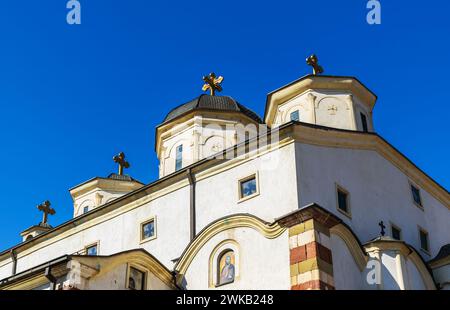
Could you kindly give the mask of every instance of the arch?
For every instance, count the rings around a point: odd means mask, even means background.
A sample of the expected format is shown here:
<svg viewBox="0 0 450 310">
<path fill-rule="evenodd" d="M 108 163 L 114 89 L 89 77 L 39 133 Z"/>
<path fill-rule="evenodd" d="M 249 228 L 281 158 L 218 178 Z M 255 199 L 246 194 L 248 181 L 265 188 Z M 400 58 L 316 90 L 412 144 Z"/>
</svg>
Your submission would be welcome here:
<svg viewBox="0 0 450 310">
<path fill-rule="evenodd" d="M 227 148 L 226 144 L 226 140 L 224 136 L 216 135 L 211 135 L 205 139 L 202 145 L 201 152 L 202 150 L 202 157 L 208 157 L 218 153 L 221 152 Z M 221 144 L 220 149 L 214 150 L 213 151 L 213 147 L 216 145 L 208 145 L 212 143 L 208 143 L 211 142 L 215 142 Z"/>
<path fill-rule="evenodd" d="M 91 208 L 95 206 L 94 201 L 90 199 L 87 199 L 82 202 L 82 203 L 78 205 L 76 210 L 76 214 L 79 214 L 85 208 L 83 207 L 87 207 Z"/>
<path fill-rule="evenodd" d="M 319 109 L 321 104 L 323 101 L 331 99 L 343 104 L 346 106 L 346 110 L 350 110 L 351 108 L 351 107 L 348 101 L 341 98 L 337 96 L 326 96 L 320 99 L 321 100 L 316 101 L 316 105 L 315 108 L 318 109 Z"/>
<path fill-rule="evenodd" d="M 254 216 L 247 214 L 237 214 L 220 219 L 214 222 L 202 230 L 198 235 L 188 246 L 183 253 L 180 259 L 177 263 L 174 269 L 180 274 L 178 280 L 179 282 L 202 247 L 213 237 L 221 232 L 231 229 L 238 228 L 250 228 L 256 230 L 265 237 L 269 239 L 274 239 L 282 235 L 286 231 L 286 227 L 281 227 L 278 223 L 270 224 Z"/>
<path fill-rule="evenodd" d="M 304 115 L 302 116 L 307 115 L 305 114 L 310 113 L 308 109 L 304 106 L 306 104 L 303 102 L 300 103 L 295 105 L 291 107 L 284 112 L 282 114 L 282 121 L 286 123 L 291 121 L 290 117 L 291 113 L 295 111 L 299 111 L 299 121 L 302 121 L 302 117 L 304 120 L 305 118 L 301 116 Z"/>
<path fill-rule="evenodd" d="M 356 238 L 349 228 L 342 224 L 338 224 L 330 229 L 330 233 L 335 235 L 342 239 L 347 246 L 355 261 L 358 267 L 361 272 L 366 268 L 368 260 L 368 256 L 362 248 L 360 242 Z"/>
<path fill-rule="evenodd" d="M 169 269 L 162 264 L 161 262 L 148 252 L 142 249 L 136 249 L 118 253 L 110 256 L 82 256 L 74 255 L 73 258 L 77 261 L 100 271 L 94 276 L 99 276 L 105 274 L 117 266 L 123 264 L 131 264 L 139 267 L 151 273 L 164 283 L 171 288 L 175 288 L 173 280 L 173 276 Z"/>
<path fill-rule="evenodd" d="M 186 145 L 186 146 L 191 144 L 190 143 L 189 139 L 183 138 L 179 138 L 179 139 L 172 143 L 171 147 L 169 149 L 169 153 L 168 151 L 165 155 L 165 159 L 171 158 L 171 153 L 172 155 L 173 150 L 181 144 Z M 175 158 L 175 156 L 172 157 Z"/>
</svg>

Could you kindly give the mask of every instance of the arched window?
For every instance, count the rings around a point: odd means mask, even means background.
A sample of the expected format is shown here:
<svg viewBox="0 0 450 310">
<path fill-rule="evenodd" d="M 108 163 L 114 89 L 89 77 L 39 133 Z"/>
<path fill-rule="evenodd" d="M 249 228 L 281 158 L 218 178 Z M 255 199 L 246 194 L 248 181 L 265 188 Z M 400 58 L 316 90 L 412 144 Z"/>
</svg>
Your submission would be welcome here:
<svg viewBox="0 0 450 310">
<path fill-rule="evenodd" d="M 222 285 L 226 284 L 233 283 L 235 279 L 236 272 L 235 268 L 236 264 L 235 259 L 235 255 L 233 250 L 227 249 L 218 257 L 217 267 L 218 275 L 217 281 L 218 285 Z"/>
</svg>

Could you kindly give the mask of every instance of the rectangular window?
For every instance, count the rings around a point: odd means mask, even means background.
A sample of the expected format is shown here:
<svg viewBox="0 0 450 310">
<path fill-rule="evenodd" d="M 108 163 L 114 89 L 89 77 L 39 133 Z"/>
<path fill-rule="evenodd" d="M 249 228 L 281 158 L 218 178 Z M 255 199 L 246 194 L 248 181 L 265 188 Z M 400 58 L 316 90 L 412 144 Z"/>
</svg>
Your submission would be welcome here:
<svg viewBox="0 0 450 310">
<path fill-rule="evenodd" d="M 368 132 L 368 128 L 366 115 L 362 113 L 360 113 L 361 117 L 361 121 L 363 130 L 364 132 Z"/>
<path fill-rule="evenodd" d="M 345 190 L 339 187 L 337 189 L 337 204 L 338 210 L 344 213 L 345 215 L 350 216 L 349 196 L 348 192 Z"/>
<path fill-rule="evenodd" d="M 90 212 L 89 211 L 89 207 L 87 206 L 83 208 L 83 214 Z"/>
<path fill-rule="evenodd" d="M 419 228 L 420 245 L 422 250 L 426 251 L 428 254 L 429 250 L 429 238 L 428 233 L 424 230 Z"/>
<path fill-rule="evenodd" d="M 86 247 L 86 255 L 89 256 L 97 256 L 98 252 L 98 245 L 96 244 L 94 245 L 93 245 Z"/>
<path fill-rule="evenodd" d="M 414 203 L 420 207 L 423 207 L 421 197 L 419 188 L 411 184 L 411 190 Z"/>
<path fill-rule="evenodd" d="M 300 121 L 299 111 L 297 110 L 292 112 L 291 111 L 290 117 L 291 121 Z"/>
<path fill-rule="evenodd" d="M 129 272 L 128 285 L 128 289 L 133 290 L 144 290 L 145 288 L 145 272 L 143 272 L 133 267 L 130 267 Z"/>
<path fill-rule="evenodd" d="M 259 194 L 256 174 L 253 175 L 240 180 L 239 183 L 239 199 L 242 200 L 250 198 L 255 196 Z"/>
<path fill-rule="evenodd" d="M 147 241 L 155 238 L 156 236 L 155 218 L 152 218 L 152 219 L 145 222 L 141 224 L 141 241 Z"/>
<path fill-rule="evenodd" d="M 176 149 L 176 164 L 175 171 L 182 169 L 182 161 L 183 145 L 179 145 Z"/>
<path fill-rule="evenodd" d="M 396 240 L 401 240 L 401 229 L 394 225 L 391 225 L 391 230 L 392 238 Z"/>
</svg>

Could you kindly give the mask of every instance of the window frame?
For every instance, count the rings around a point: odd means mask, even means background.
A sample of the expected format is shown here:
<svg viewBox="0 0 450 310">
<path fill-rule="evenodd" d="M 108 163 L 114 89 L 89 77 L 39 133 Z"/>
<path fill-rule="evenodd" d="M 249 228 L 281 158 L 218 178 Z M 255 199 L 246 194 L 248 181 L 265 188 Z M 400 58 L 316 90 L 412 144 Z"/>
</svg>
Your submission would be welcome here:
<svg viewBox="0 0 450 310">
<path fill-rule="evenodd" d="M 144 221 L 140 223 L 139 228 L 140 244 L 142 244 L 153 240 L 157 238 L 157 223 L 156 216 L 151 216 L 153 217 L 148 218 Z M 154 225 L 154 234 L 152 237 L 144 238 L 143 231 L 143 229 L 144 225 L 148 224 L 153 221 Z"/>
<path fill-rule="evenodd" d="M 414 205 L 423 211 L 424 211 L 423 201 L 421 192 L 421 188 L 411 181 L 409 181 L 409 190 L 411 199 Z M 413 191 L 413 187 L 418 190 L 419 200 L 420 198 L 420 204 L 415 201 Z"/>
<path fill-rule="evenodd" d="M 239 179 L 238 182 L 238 203 L 240 203 L 256 197 L 260 195 L 259 180 L 259 174 L 260 173 L 256 172 L 255 173 Z M 246 182 L 253 179 L 255 179 L 256 187 L 256 192 L 248 196 L 243 197 L 242 188 L 242 183 Z"/>
<path fill-rule="evenodd" d="M 335 184 L 336 206 L 336 209 L 341 213 L 350 219 L 352 219 L 352 212 L 350 200 L 350 192 L 342 186 L 336 183 Z M 347 211 L 342 210 L 339 206 L 339 191 L 344 193 L 345 195 L 346 193 L 346 201 Z"/>
<path fill-rule="evenodd" d="M 390 221 L 391 231 L 391 235 L 392 239 L 399 241 L 402 241 L 403 240 L 403 236 L 402 229 L 397 225 L 391 222 Z M 395 239 L 394 236 L 393 231 L 394 229 L 398 231 L 399 233 L 400 239 Z"/>
<path fill-rule="evenodd" d="M 183 153 L 184 149 L 183 144 L 179 144 L 175 149 L 175 173 L 183 168 Z M 180 154 L 180 158 L 178 158 L 178 154 Z M 181 148 L 181 150 L 179 153 L 179 149 Z M 179 167 L 178 165 L 179 163 Z"/>
<path fill-rule="evenodd" d="M 360 117 L 362 129 L 363 132 L 369 132 L 369 128 L 368 124 L 367 115 L 365 113 L 361 112 L 360 113 Z"/>
<path fill-rule="evenodd" d="M 89 245 L 85 246 L 83 251 L 85 256 L 93 256 L 91 257 L 99 256 L 100 249 L 99 251 L 99 249 L 100 241 L 96 241 L 96 242 L 88 244 Z M 96 255 L 88 255 L 88 249 L 90 248 L 94 248 L 92 247 L 96 247 Z"/>
<path fill-rule="evenodd" d="M 289 120 L 292 121 L 300 122 L 300 112 L 297 108 L 297 110 L 291 111 L 289 114 Z M 296 120 L 292 118 L 292 116 L 295 112 L 296 113 L 298 117 L 298 119 L 296 119 Z"/>
<path fill-rule="evenodd" d="M 125 289 L 128 290 L 134 290 L 132 289 L 130 289 L 129 286 L 131 271 L 132 268 L 142 273 L 143 274 L 143 278 L 142 289 L 140 289 L 144 291 L 149 289 L 147 288 L 148 282 L 148 270 L 140 267 L 133 264 L 127 264 L 127 268 L 125 285 Z M 135 290 L 137 291 L 138 290 L 134 289 Z"/>
<path fill-rule="evenodd" d="M 429 232 L 425 229 L 422 227 L 418 225 L 418 234 L 420 250 L 428 255 L 430 255 L 430 243 Z M 422 246 L 422 241 L 421 234 L 424 233 L 426 237 L 426 240 L 428 249 L 424 249 Z"/>
</svg>

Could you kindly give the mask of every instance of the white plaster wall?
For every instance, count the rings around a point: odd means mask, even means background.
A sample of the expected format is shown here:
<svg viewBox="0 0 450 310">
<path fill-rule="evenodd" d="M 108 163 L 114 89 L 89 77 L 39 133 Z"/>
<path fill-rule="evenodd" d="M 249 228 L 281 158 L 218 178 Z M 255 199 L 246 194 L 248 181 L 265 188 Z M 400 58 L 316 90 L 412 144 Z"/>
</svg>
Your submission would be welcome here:
<svg viewBox="0 0 450 310">
<path fill-rule="evenodd" d="M 172 260 L 179 257 L 189 241 L 189 200 L 189 189 L 186 187 L 156 199 L 142 206 L 107 220 L 97 225 L 88 228 L 84 225 L 92 225 L 88 223 L 72 228 L 70 235 L 43 248 L 37 248 L 29 255 L 18 254 L 17 272 L 23 271 L 61 256 L 68 254 L 72 254 L 81 250 L 86 246 L 99 241 L 98 255 L 109 255 L 128 250 L 139 248 L 143 248 L 152 254 L 171 270 L 173 264 Z M 140 242 L 140 223 L 156 215 L 157 238 L 142 244 Z M 0 273 L 3 279 L 11 275 L 11 266 L 8 261 L 0 262 Z"/>
<path fill-rule="evenodd" d="M 426 261 L 437 255 L 440 247 L 450 242 L 450 236 L 448 232 L 448 224 L 450 220 L 450 211 L 438 201 L 421 188 L 424 210 L 420 209 L 413 204 L 408 177 L 395 166 L 375 151 L 357 150 L 316 146 L 296 143 L 296 154 L 299 183 L 299 196 L 300 206 L 315 202 L 344 220 L 356 234 L 362 243 L 366 242 L 378 236 L 380 232 L 379 221 L 383 220 L 387 227 L 391 221 L 401 228 L 403 239 L 417 249 L 420 248 L 418 225 L 429 231 L 430 245 L 430 255 L 418 250 Z M 350 194 L 351 219 L 337 211 L 335 183 L 347 189 Z M 386 230 L 390 235 L 390 226 Z"/>
<path fill-rule="evenodd" d="M 332 234 L 331 237 L 331 245 L 333 265 L 333 274 L 335 286 L 336 290 L 356 290 L 367 289 L 368 284 L 366 284 L 364 273 L 361 272 L 346 244 L 340 237 Z"/>
<path fill-rule="evenodd" d="M 0 280 L 9 277 L 12 273 L 12 263 L 10 258 L 9 258 L 1 262 L 0 263 Z"/>
<path fill-rule="evenodd" d="M 107 273 L 97 276 L 92 277 L 87 281 L 86 290 L 126 290 L 126 280 L 127 264 L 121 264 L 108 271 Z"/>
<path fill-rule="evenodd" d="M 414 290 L 425 290 L 426 288 L 422 277 L 414 263 L 410 260 L 406 259 L 405 262 L 406 270 L 407 274 L 405 276 L 408 284 L 407 289 Z"/>
<path fill-rule="evenodd" d="M 276 218 L 298 209 L 297 194 L 296 171 L 294 157 L 294 143 L 277 150 L 270 153 L 205 179 L 198 181 L 196 188 L 196 198 L 197 232 L 216 220 L 225 216 L 241 213 L 250 213 L 268 222 L 273 222 Z M 258 173 L 260 195 L 239 203 L 239 180 L 255 173 Z M 270 157 L 270 164 L 276 164 L 272 166 L 267 162 Z"/>
<path fill-rule="evenodd" d="M 195 257 L 189 267 L 185 275 L 186 287 L 188 290 L 209 289 L 209 259 L 216 246 L 225 240 L 231 239 L 236 241 L 239 245 L 240 251 L 239 255 L 240 257 L 239 265 L 240 273 L 239 278 L 233 283 L 218 287 L 218 289 L 231 290 L 255 290 L 259 289 L 274 290 L 290 290 L 289 250 L 288 231 L 284 232 L 282 235 L 275 239 L 268 239 L 255 230 L 250 228 L 236 228 L 219 233 L 208 241 L 201 249 Z"/>
</svg>

